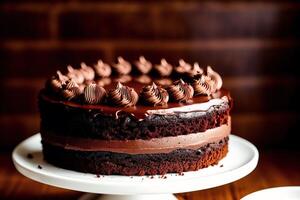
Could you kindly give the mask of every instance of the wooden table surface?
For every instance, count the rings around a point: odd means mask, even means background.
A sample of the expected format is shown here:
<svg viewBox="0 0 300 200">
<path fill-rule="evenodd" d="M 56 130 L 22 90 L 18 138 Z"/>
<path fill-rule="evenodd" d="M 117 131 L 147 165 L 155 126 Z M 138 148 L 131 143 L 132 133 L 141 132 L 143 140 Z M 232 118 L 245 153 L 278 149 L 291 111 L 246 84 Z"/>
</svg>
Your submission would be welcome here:
<svg viewBox="0 0 300 200">
<path fill-rule="evenodd" d="M 194 200 L 202 199 L 211 200 L 237 200 L 248 194 L 258 190 L 270 187 L 293 185 L 300 185 L 300 151 L 299 153 L 284 151 L 269 151 L 267 152 L 260 152 L 260 159 L 256 170 L 246 177 L 236 182 L 215 188 L 206 190 L 180 194 L 178 194 L 179 199 Z M 12 163 L 10 153 L 0 153 L 0 200 L 9 199 L 20 199 L 24 200 L 41 199 L 46 200 L 50 199 L 61 200 L 77 199 L 82 193 L 74 191 L 67 190 L 45 185 L 31 180 L 23 176 L 16 171 Z"/>
</svg>

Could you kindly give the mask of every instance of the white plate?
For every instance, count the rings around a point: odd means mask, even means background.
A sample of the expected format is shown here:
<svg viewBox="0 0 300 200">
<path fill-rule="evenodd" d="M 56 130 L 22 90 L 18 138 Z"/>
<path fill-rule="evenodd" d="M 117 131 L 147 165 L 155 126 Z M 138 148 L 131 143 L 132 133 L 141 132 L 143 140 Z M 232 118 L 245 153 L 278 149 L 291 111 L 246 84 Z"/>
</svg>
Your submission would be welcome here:
<svg viewBox="0 0 300 200">
<path fill-rule="evenodd" d="M 300 200 L 300 186 L 287 186 L 285 187 L 278 187 L 261 190 L 250 194 L 242 198 L 242 200 L 269 200 L 267 199 L 276 200 Z"/>
<path fill-rule="evenodd" d="M 185 172 L 184 175 L 172 174 L 167 174 L 165 177 L 157 176 L 152 177 L 148 176 L 122 176 L 114 175 L 97 177 L 93 174 L 83 173 L 59 168 L 50 164 L 43 160 L 41 141 L 40 134 L 36 134 L 18 145 L 13 152 L 13 159 L 15 166 L 20 173 L 34 180 L 45 184 L 73 190 L 93 193 L 110 194 L 120 194 L 124 195 L 133 194 L 148 194 L 171 193 L 179 193 L 200 190 L 214 187 L 226 184 L 237 180 L 247 175 L 254 170 L 257 164 L 259 155 L 255 146 L 244 139 L 233 135 L 230 136 L 229 145 L 229 152 L 227 156 L 220 161 L 218 165 L 210 167 L 193 172 Z M 33 159 L 26 158 L 28 153 L 33 154 Z M 37 168 L 40 165 L 42 169 Z"/>
</svg>

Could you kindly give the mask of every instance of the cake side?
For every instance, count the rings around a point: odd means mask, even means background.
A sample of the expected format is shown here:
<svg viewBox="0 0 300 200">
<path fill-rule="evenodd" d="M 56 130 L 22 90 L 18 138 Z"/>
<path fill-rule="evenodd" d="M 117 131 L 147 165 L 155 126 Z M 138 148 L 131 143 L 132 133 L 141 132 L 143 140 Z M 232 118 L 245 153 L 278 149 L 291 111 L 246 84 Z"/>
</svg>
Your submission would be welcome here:
<svg viewBox="0 0 300 200">
<path fill-rule="evenodd" d="M 179 173 L 189 171 L 193 171 L 208 167 L 208 166 L 217 164 L 219 160 L 225 157 L 228 151 L 228 137 L 215 142 L 207 144 L 195 150 L 187 149 L 179 149 L 169 153 L 149 154 L 139 154 L 135 155 L 96 151 L 80 151 L 68 150 L 64 148 L 43 143 L 43 148 L 44 158 L 49 162 L 63 168 L 78 171 L 97 174 L 108 175 L 115 174 L 131 176 L 136 175 L 142 176 L 143 175 L 155 175 L 159 174 L 162 175 L 168 173 Z"/>
<path fill-rule="evenodd" d="M 231 107 L 230 102 L 226 100 L 204 107 L 201 104 L 192 110 L 184 108 L 190 105 L 179 105 L 175 108 L 153 110 L 153 107 L 147 106 L 139 106 L 135 112 L 127 112 L 121 109 L 116 109 L 112 112 L 106 112 L 102 110 L 102 106 L 87 108 L 80 106 L 79 104 L 71 106 L 60 101 L 51 101 L 41 96 L 39 99 L 39 106 L 41 117 L 41 134 L 53 133 L 59 135 L 88 138 L 112 140 L 119 139 L 124 140 L 160 138 L 158 137 L 174 136 L 206 131 L 208 129 L 214 128 L 227 123 Z M 144 118 L 139 120 L 134 114 L 140 111 L 139 115 L 144 114 Z M 175 113 L 172 109 L 177 109 Z M 227 99 L 231 97 L 228 94 Z M 194 103 L 191 107 L 196 105 Z"/>
<path fill-rule="evenodd" d="M 228 91 L 222 88 L 222 80 L 220 75 L 209 67 L 203 70 L 196 62 L 193 66 L 180 59 L 178 67 L 172 66 L 163 59 L 160 65 L 153 65 L 142 56 L 133 70 L 130 63 L 119 56 L 118 62 L 110 66 L 100 61 L 92 68 L 82 62 L 80 70 L 69 66 L 66 75 L 57 70 L 57 75 L 48 80 L 38 97 L 41 120 L 41 131 L 44 159 L 50 163 L 68 169 L 84 172 L 100 174 L 141 175 L 151 175 L 196 170 L 216 164 L 227 154 L 229 136 L 231 129 L 230 111 L 232 107 L 232 100 Z"/>
</svg>

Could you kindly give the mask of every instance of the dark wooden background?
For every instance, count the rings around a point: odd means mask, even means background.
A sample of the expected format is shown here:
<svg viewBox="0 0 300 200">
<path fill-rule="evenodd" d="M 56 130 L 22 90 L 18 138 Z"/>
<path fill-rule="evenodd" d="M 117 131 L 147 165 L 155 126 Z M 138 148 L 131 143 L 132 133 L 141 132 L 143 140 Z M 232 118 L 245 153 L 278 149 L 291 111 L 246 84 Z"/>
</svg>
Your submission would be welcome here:
<svg viewBox="0 0 300 200">
<path fill-rule="evenodd" d="M 211 65 L 223 76 L 225 85 L 232 93 L 234 99 L 233 122 L 233 133 L 249 139 L 261 148 L 297 148 L 299 136 L 297 126 L 300 121 L 298 97 L 299 88 L 300 42 L 300 3 L 293 1 L 200 1 L 193 0 L 157 1 L 120 0 L 108 1 L 55 0 L 50 2 L 42 0 L 5 0 L 0 2 L 0 93 L 0 129 L 1 135 L 0 150 L 10 150 L 21 140 L 39 131 L 39 117 L 36 102 L 38 92 L 47 77 L 58 69 L 64 69 L 69 63 L 77 67 L 82 60 L 92 65 L 100 58 L 112 63 L 119 54 L 130 60 L 135 60 L 141 55 L 155 62 L 163 57 L 175 64 L 180 57 L 190 62 L 198 61 L 202 66 Z"/>
</svg>

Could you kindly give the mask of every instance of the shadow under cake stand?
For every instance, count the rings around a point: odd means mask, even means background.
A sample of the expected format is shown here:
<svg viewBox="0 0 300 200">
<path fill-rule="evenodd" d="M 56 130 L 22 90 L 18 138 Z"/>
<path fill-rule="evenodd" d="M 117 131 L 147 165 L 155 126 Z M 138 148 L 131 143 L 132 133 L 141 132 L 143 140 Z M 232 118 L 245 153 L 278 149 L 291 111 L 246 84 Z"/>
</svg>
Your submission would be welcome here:
<svg viewBox="0 0 300 200">
<path fill-rule="evenodd" d="M 212 166 L 198 171 L 188 172 L 181 174 L 167 174 L 164 176 L 154 175 L 156 176 L 138 176 L 98 175 L 78 172 L 60 168 L 50 164 L 43 160 L 41 141 L 41 134 L 36 134 L 21 142 L 14 150 L 12 154 L 14 164 L 17 170 L 25 176 L 38 182 L 53 186 L 77 191 L 88 192 L 78 200 L 159 200 L 175 200 L 176 198 L 172 193 L 180 193 L 201 190 L 220 186 L 240 179 L 252 172 L 257 166 L 259 155 L 257 148 L 252 144 L 246 140 L 237 136 L 230 135 L 229 144 L 229 151 L 226 157 L 220 161 L 218 165 Z"/>
</svg>

